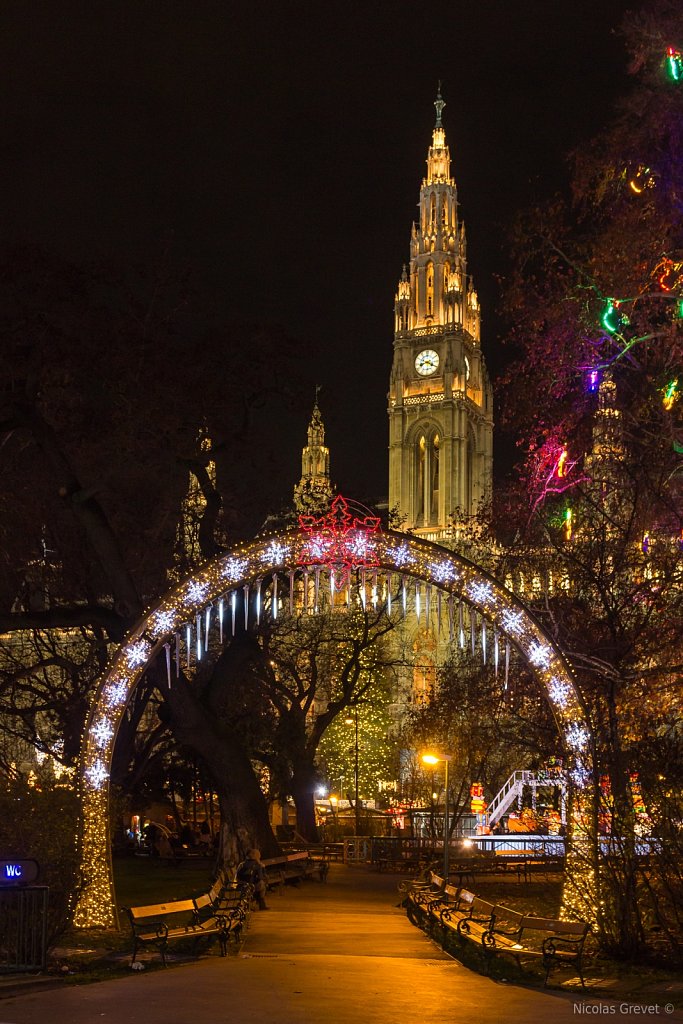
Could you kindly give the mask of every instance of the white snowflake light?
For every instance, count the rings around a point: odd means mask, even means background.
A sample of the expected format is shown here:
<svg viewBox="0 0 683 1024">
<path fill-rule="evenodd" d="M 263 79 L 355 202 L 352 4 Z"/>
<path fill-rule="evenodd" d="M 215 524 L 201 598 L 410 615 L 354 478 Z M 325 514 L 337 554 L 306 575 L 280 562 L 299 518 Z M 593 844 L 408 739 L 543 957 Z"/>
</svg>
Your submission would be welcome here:
<svg viewBox="0 0 683 1024">
<path fill-rule="evenodd" d="M 331 540 L 321 535 L 313 535 L 310 539 L 307 546 L 307 554 L 310 559 L 315 560 L 324 560 L 327 554 L 331 544 Z"/>
<path fill-rule="evenodd" d="M 470 597 L 478 604 L 482 604 L 493 600 L 493 594 L 492 585 L 487 582 L 482 582 L 474 581 L 468 585 L 467 590 Z"/>
<path fill-rule="evenodd" d="M 261 556 L 261 561 L 266 564 L 282 565 L 289 554 L 290 550 L 289 546 L 284 545 L 274 540 Z"/>
<path fill-rule="evenodd" d="M 439 563 L 432 563 L 430 568 L 433 579 L 440 584 L 451 582 L 457 579 L 459 574 L 451 562 L 447 561 L 443 561 Z"/>
<path fill-rule="evenodd" d="M 528 656 L 531 664 L 539 668 L 548 669 L 552 655 L 551 649 L 544 645 L 537 643 L 532 643 L 528 650 Z"/>
<path fill-rule="evenodd" d="M 523 631 L 524 616 L 522 612 L 507 608 L 503 610 L 501 616 L 501 621 L 503 629 L 507 632 L 516 635 Z"/>
<path fill-rule="evenodd" d="M 129 646 L 126 652 L 126 660 L 131 668 L 137 667 L 145 663 L 148 659 L 150 651 L 150 647 L 146 642 L 141 640 L 134 643 Z"/>
<path fill-rule="evenodd" d="M 375 545 L 366 533 L 359 531 L 348 535 L 346 542 L 347 549 L 353 558 L 364 560 L 374 553 L 375 549 Z"/>
<path fill-rule="evenodd" d="M 415 560 L 411 553 L 407 544 L 404 543 L 397 547 L 387 549 L 387 555 L 393 558 L 394 564 L 399 567 L 401 567 Z"/>
<path fill-rule="evenodd" d="M 90 729 L 90 734 L 96 745 L 100 748 L 106 747 L 113 736 L 114 731 L 110 721 L 106 718 L 102 718 Z"/>
<path fill-rule="evenodd" d="M 101 789 L 108 777 L 107 769 L 101 760 L 97 759 L 85 772 L 86 777 L 92 788 L 97 790 Z"/>
<path fill-rule="evenodd" d="M 550 681 L 548 688 L 548 692 L 551 700 L 554 704 L 563 709 L 566 707 L 569 702 L 572 692 L 571 688 L 567 682 L 557 677 L 553 677 Z"/>
<path fill-rule="evenodd" d="M 578 757 L 575 764 L 570 772 L 570 776 L 574 784 L 577 788 L 582 789 L 586 787 L 590 780 L 590 773 L 583 761 Z"/>
<path fill-rule="evenodd" d="M 128 693 L 128 685 L 122 680 L 116 680 L 109 685 L 105 693 L 105 702 L 109 708 L 117 707 L 126 701 Z"/>
<path fill-rule="evenodd" d="M 568 746 L 574 749 L 582 751 L 586 748 L 589 739 L 589 735 L 586 729 L 577 722 L 570 724 L 566 732 L 566 739 Z"/>
<path fill-rule="evenodd" d="M 152 632 L 155 637 L 164 635 L 172 631 L 175 623 L 176 614 L 174 610 L 160 610 L 155 613 L 152 624 Z"/>
<path fill-rule="evenodd" d="M 247 571 L 249 561 L 245 558 L 234 558 L 228 559 L 222 571 L 222 576 L 228 580 L 234 582 L 243 579 Z"/>
<path fill-rule="evenodd" d="M 194 580 L 188 584 L 186 591 L 186 599 L 193 603 L 201 602 L 205 597 L 208 590 L 208 583 Z"/>
</svg>

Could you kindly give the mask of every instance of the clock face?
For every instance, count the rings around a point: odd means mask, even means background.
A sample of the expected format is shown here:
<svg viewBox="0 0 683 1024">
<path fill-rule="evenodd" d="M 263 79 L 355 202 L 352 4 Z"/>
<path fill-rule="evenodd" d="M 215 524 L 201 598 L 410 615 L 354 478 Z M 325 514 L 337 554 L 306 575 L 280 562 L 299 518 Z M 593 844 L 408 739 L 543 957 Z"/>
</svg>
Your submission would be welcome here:
<svg viewBox="0 0 683 1024">
<path fill-rule="evenodd" d="M 415 360 L 415 366 L 417 373 L 423 376 L 431 375 L 437 371 L 439 364 L 439 355 L 434 351 L 429 349 L 423 351 L 418 354 Z"/>
</svg>

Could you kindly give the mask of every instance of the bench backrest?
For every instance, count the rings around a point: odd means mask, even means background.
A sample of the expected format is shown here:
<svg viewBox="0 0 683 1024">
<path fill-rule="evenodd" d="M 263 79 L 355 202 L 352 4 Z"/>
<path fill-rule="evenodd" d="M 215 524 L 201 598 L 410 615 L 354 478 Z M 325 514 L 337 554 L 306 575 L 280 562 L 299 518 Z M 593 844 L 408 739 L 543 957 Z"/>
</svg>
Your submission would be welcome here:
<svg viewBox="0 0 683 1024">
<path fill-rule="evenodd" d="M 143 921 L 153 918 L 162 918 L 170 914 L 185 912 L 193 912 L 195 908 L 195 900 L 184 900 L 182 901 L 173 901 L 168 903 L 136 907 L 124 908 L 133 922 Z"/>
<path fill-rule="evenodd" d="M 495 925 L 495 929 L 501 931 L 518 933 L 523 929 L 526 918 L 524 914 L 513 910 L 502 905 L 497 904 L 494 909 Z"/>
<path fill-rule="evenodd" d="M 457 903 L 461 891 L 460 887 L 455 886 L 448 883 L 444 888 L 443 892 L 445 897 L 447 897 L 449 903 Z"/>
<path fill-rule="evenodd" d="M 477 897 L 470 891 L 465 889 L 461 889 L 458 897 L 459 909 L 463 911 L 471 910 L 473 904 Z"/>
<path fill-rule="evenodd" d="M 471 914 L 470 916 L 479 918 L 480 917 L 484 918 L 493 916 L 496 907 L 491 903 L 478 897 L 475 897 L 471 905 Z"/>
<path fill-rule="evenodd" d="M 524 928 L 547 932 L 558 935 L 581 936 L 586 936 L 590 926 L 585 922 L 578 922 L 529 916 L 524 917 Z"/>
<path fill-rule="evenodd" d="M 429 880 L 430 884 L 434 889 L 441 890 L 444 888 L 445 883 L 445 879 L 439 875 L 435 872 L 429 872 Z"/>
</svg>

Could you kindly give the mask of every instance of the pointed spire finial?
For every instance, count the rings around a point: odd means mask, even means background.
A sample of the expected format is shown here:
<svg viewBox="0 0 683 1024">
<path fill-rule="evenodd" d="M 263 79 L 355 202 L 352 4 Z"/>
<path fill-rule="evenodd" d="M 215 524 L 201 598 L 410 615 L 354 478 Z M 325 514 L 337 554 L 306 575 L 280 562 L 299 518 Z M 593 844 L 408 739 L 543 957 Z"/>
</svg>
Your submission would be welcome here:
<svg viewBox="0 0 683 1024">
<path fill-rule="evenodd" d="M 435 128 L 442 128 L 442 113 L 443 109 L 446 105 L 445 101 L 443 101 L 441 94 L 441 80 L 438 81 L 437 97 L 434 105 L 436 109 L 436 119 Z"/>
</svg>

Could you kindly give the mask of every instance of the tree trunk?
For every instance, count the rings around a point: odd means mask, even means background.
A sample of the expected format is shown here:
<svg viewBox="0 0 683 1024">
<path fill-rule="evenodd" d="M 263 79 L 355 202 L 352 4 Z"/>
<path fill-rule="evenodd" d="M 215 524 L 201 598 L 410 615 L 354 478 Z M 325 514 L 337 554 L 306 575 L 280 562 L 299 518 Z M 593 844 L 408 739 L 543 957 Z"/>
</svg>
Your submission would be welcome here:
<svg viewBox="0 0 683 1024">
<path fill-rule="evenodd" d="M 315 814 L 315 788 L 318 781 L 318 774 L 313 764 L 308 764 L 296 768 L 293 774 L 291 785 L 292 796 L 296 807 L 296 830 L 307 842 L 315 843 L 319 841 L 319 836 Z"/>
<path fill-rule="evenodd" d="M 235 733 L 217 724 L 215 717 L 208 714 L 183 678 L 175 681 L 170 691 L 164 687 L 163 691 L 170 714 L 174 735 L 200 757 L 212 779 L 219 798 L 222 818 L 220 854 L 221 863 L 232 868 L 243 859 L 249 849 L 255 846 L 259 848 L 264 857 L 275 856 L 281 852 L 269 822 L 268 805 L 250 760 Z"/>
</svg>

